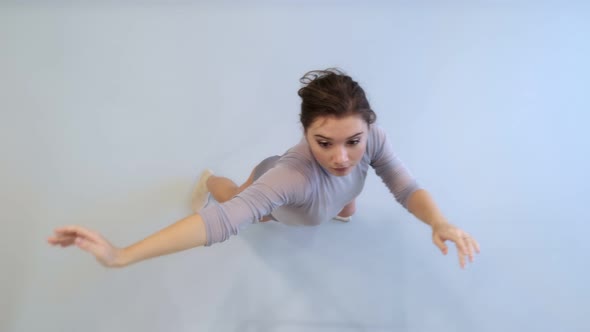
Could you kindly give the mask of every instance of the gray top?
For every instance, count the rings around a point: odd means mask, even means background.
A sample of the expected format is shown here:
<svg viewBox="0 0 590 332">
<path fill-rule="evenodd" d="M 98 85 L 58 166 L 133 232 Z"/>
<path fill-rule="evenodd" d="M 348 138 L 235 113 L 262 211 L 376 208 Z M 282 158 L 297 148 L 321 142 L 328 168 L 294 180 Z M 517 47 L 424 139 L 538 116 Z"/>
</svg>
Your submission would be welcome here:
<svg viewBox="0 0 590 332">
<path fill-rule="evenodd" d="M 283 223 L 303 225 L 317 225 L 334 217 L 350 202 L 360 194 L 364 185 L 369 166 L 373 167 L 376 173 L 386 185 L 399 203 L 406 208 L 409 196 L 419 188 L 418 183 L 394 153 L 383 129 L 373 123 L 370 127 L 365 154 L 351 173 L 345 176 L 334 176 L 324 169 L 315 159 L 305 138 L 291 148 L 277 161 L 275 166 L 266 172 L 250 186 L 230 200 L 221 204 L 213 201 L 199 212 L 205 222 L 207 239 L 207 246 L 227 240 L 232 235 L 236 235 L 243 226 L 258 222 L 261 218 L 270 214 L 278 221 Z"/>
</svg>

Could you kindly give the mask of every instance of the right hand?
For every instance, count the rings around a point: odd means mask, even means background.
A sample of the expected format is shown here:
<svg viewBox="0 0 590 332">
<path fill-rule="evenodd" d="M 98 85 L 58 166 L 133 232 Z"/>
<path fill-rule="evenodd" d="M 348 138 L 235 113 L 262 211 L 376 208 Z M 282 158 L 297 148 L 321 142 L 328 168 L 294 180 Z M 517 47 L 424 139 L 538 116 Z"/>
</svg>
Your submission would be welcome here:
<svg viewBox="0 0 590 332">
<path fill-rule="evenodd" d="M 72 245 L 76 245 L 79 248 L 94 255 L 97 261 L 106 267 L 120 267 L 124 265 L 122 262 L 122 249 L 114 246 L 101 235 L 98 233 L 79 226 L 67 226 L 54 229 L 54 236 L 48 237 L 47 242 L 54 246 L 59 245 L 62 247 L 67 247 Z"/>
</svg>

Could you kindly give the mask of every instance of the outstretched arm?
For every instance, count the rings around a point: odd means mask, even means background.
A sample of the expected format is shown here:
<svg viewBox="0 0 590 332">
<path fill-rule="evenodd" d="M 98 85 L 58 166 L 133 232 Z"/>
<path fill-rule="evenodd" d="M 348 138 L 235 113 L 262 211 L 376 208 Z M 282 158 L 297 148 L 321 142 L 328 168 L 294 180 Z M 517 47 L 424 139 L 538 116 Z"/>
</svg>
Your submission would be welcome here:
<svg viewBox="0 0 590 332">
<path fill-rule="evenodd" d="M 384 131 L 379 126 L 373 126 L 368 146 L 368 152 L 371 157 L 371 164 L 398 202 L 419 219 L 432 227 L 432 236 L 434 244 L 446 255 L 448 251 L 445 241 L 450 240 L 456 244 L 461 267 L 465 266 L 467 256 L 473 262 L 474 251 L 479 253 L 479 244 L 467 233 L 447 221 L 428 192 L 420 187 L 409 171 L 400 160 L 396 157 Z"/>
<path fill-rule="evenodd" d="M 167 227 L 128 247 L 120 248 L 114 246 L 100 234 L 80 226 L 67 226 L 56 229 L 54 236 L 48 238 L 48 243 L 52 245 L 59 245 L 63 247 L 74 245 L 94 255 L 101 264 L 107 267 L 124 267 L 143 260 L 169 254 L 196 247 L 205 245 L 207 241 L 205 226 L 203 220 L 199 214 L 195 214 L 182 219 Z"/>
<path fill-rule="evenodd" d="M 424 189 L 418 189 L 412 193 L 409 197 L 407 201 L 407 208 L 409 212 L 410 212 L 420 220 L 425 223 L 433 227 L 437 224 L 447 223 L 446 219 L 438 208 L 430 194 Z"/>
<path fill-rule="evenodd" d="M 445 244 L 445 241 L 449 240 L 455 243 L 457 248 L 461 267 L 464 268 L 466 263 L 467 256 L 472 263 L 474 258 L 474 253 L 479 253 L 480 249 L 478 242 L 467 233 L 447 221 L 428 192 L 423 189 L 418 189 L 411 194 L 407 202 L 407 207 L 410 212 L 420 220 L 432 227 L 432 235 L 434 244 L 446 255 L 448 252 L 448 248 Z"/>
</svg>

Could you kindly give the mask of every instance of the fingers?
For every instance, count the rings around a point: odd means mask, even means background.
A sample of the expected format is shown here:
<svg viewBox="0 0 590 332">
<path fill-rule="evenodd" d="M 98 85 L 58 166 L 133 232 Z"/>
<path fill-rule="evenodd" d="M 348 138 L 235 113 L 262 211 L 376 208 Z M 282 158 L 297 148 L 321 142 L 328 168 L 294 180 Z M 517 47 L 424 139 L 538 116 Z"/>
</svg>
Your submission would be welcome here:
<svg viewBox="0 0 590 332">
<path fill-rule="evenodd" d="M 479 244 L 475 239 L 471 238 L 475 251 L 475 252 L 479 254 L 480 252 L 480 246 Z"/>
<path fill-rule="evenodd" d="M 468 257 L 469 261 L 469 262 L 473 262 L 473 248 L 472 248 L 470 239 L 466 236 L 462 236 L 459 242 L 462 244 L 462 250 L 461 248 L 463 258 L 466 260 Z"/>
<path fill-rule="evenodd" d="M 55 246 L 56 245 L 60 245 L 61 247 L 65 247 L 69 246 L 73 244 L 76 238 L 75 236 L 52 236 L 54 237 L 49 237 L 47 240 L 48 243 Z"/>
<path fill-rule="evenodd" d="M 470 263 L 474 261 L 474 254 L 480 252 L 480 247 L 476 240 L 471 237 L 470 235 L 466 234 L 462 234 L 455 242 L 458 250 L 460 263 L 461 267 L 465 268 L 466 258 L 468 258 Z"/>
<path fill-rule="evenodd" d="M 434 237 L 433 235 L 433 241 L 435 245 L 439 248 L 444 255 L 446 255 L 448 252 L 448 248 L 440 237 L 435 235 Z"/>
<path fill-rule="evenodd" d="M 474 254 L 480 252 L 480 247 L 478 242 L 469 235 L 469 234 L 454 226 L 449 224 L 443 224 L 433 228 L 433 242 L 445 255 L 448 251 L 445 241 L 449 240 L 455 243 L 460 265 L 461 268 L 465 268 L 467 261 L 472 262 L 474 261 Z"/>
<path fill-rule="evenodd" d="M 459 258 L 460 266 L 461 268 L 465 268 L 466 262 L 466 256 L 468 256 L 468 250 L 463 238 L 460 237 L 454 241 L 456 245 Z"/>
<path fill-rule="evenodd" d="M 47 239 L 47 242 L 52 245 L 59 245 L 62 247 L 67 247 L 73 245 L 77 239 L 82 239 L 86 242 L 90 242 L 96 244 L 100 244 L 104 242 L 102 237 L 98 233 L 94 232 L 82 227 L 78 226 L 64 226 L 66 227 L 61 227 L 54 230 L 55 234 Z"/>
<path fill-rule="evenodd" d="M 94 255 L 95 256 L 97 256 L 99 252 L 99 246 L 95 243 L 81 237 L 77 237 L 75 240 L 75 244 L 81 249 Z"/>
<path fill-rule="evenodd" d="M 102 237 L 95 232 L 80 226 L 73 225 L 71 226 L 66 226 L 55 229 L 55 234 L 59 236 L 81 236 L 89 239 L 96 242 L 100 242 Z"/>
<path fill-rule="evenodd" d="M 473 261 L 475 253 L 479 254 L 480 252 L 480 248 L 479 244 L 474 238 L 469 235 L 467 235 L 463 237 L 465 243 L 468 249 L 469 257 L 470 255 L 470 260 Z"/>
</svg>

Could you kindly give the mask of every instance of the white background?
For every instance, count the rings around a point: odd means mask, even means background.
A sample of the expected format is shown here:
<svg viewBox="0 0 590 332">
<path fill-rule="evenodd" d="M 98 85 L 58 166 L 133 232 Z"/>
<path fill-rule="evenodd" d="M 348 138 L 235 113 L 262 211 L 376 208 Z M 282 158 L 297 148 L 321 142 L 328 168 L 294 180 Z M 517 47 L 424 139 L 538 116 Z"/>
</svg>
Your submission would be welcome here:
<svg viewBox="0 0 590 332">
<path fill-rule="evenodd" d="M 0 284 L 0 331 L 283 331 L 481 331 L 590 331 L 588 271 L 589 193 L 589 147 L 590 7 L 582 2 L 440 1 L 354 2 L 318 1 L 199 2 L 198 1 L 8 2 L 0 5 L 0 215 L 2 241 Z M 128 245 L 189 214 L 190 193 L 202 168 L 210 168 L 241 183 L 262 158 L 283 152 L 300 139 L 298 80 L 306 71 L 337 66 L 362 84 L 382 126 L 386 129 L 399 156 L 432 194 L 449 219 L 474 235 L 481 242 L 482 252 L 465 270 L 460 270 L 454 248 L 444 257 L 431 242 L 429 229 L 400 207 L 371 171 L 352 223 L 330 222 L 317 227 L 301 228 L 272 223 L 254 225 L 225 243 L 150 260 L 124 269 L 106 270 L 81 250 L 52 248 L 45 241 L 55 227 L 74 223 L 98 230 L 117 245 Z"/>
</svg>

